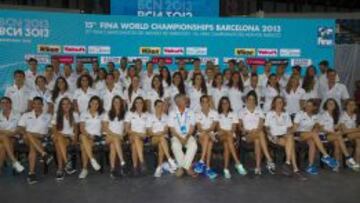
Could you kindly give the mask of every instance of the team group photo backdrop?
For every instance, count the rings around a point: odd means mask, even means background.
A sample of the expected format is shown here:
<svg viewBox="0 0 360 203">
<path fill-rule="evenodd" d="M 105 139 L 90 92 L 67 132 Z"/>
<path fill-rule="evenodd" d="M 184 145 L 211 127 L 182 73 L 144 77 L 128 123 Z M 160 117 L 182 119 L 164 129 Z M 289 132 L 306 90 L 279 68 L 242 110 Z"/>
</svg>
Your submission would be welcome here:
<svg viewBox="0 0 360 203">
<path fill-rule="evenodd" d="M 103 66 L 112 61 L 118 66 L 121 57 L 126 56 L 130 61 L 139 58 L 145 62 L 151 60 L 156 62 L 163 57 L 169 69 L 175 69 L 178 61 L 182 59 L 186 61 L 190 70 L 192 59 L 200 58 L 203 66 L 209 60 L 223 69 L 229 59 L 242 60 L 248 65 L 259 65 L 260 69 L 266 61 L 272 61 L 274 65 L 279 64 L 287 64 L 288 72 L 294 64 L 306 67 L 312 64 L 316 65 L 322 60 L 328 60 L 333 66 L 334 51 L 335 21 L 330 19 L 287 19 L 233 18 L 197 17 L 187 18 L 163 18 L 111 15 L 94 15 L 2 10 L 0 10 L 0 94 L 4 95 L 5 87 L 12 83 L 12 74 L 14 70 L 19 69 L 27 70 L 26 60 L 32 57 L 38 59 L 40 72 L 45 65 L 50 63 L 52 57 L 57 57 L 62 64 L 69 63 L 75 65 L 77 61 L 82 61 L 89 68 L 91 62 L 97 61 Z"/>
</svg>

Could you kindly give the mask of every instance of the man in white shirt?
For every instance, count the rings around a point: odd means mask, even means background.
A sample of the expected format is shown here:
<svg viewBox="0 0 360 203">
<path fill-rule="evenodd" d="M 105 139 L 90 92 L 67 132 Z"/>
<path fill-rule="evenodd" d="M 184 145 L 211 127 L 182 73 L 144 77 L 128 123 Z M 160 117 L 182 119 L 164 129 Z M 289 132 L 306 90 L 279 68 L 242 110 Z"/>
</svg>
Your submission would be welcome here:
<svg viewBox="0 0 360 203">
<path fill-rule="evenodd" d="M 51 115 L 43 111 L 43 99 L 40 97 L 35 97 L 32 101 L 33 111 L 23 114 L 19 121 L 18 125 L 20 128 L 20 132 L 25 135 L 26 141 L 29 146 L 29 157 L 28 155 L 29 163 L 29 172 L 27 180 L 29 184 L 33 184 L 37 183 L 37 179 L 35 173 L 36 156 L 38 152 L 42 156 L 42 160 L 48 164 L 53 160 L 52 156 L 47 154 L 43 145 L 42 144 L 41 139 L 48 135 L 49 128 L 51 124 Z"/>
<path fill-rule="evenodd" d="M 107 112 L 108 111 L 111 109 L 112 101 L 115 96 L 120 96 L 123 100 L 124 98 L 124 96 L 121 85 L 115 84 L 114 76 L 112 73 L 108 73 L 106 77 L 106 81 L 105 82 L 106 84 L 105 89 L 99 92 L 100 96 L 103 101 L 104 108 Z"/>
<path fill-rule="evenodd" d="M 7 156 L 11 159 L 13 168 L 18 172 L 23 172 L 24 168 L 16 158 L 14 154 L 12 139 L 13 138 L 18 134 L 17 129 L 17 124 L 20 118 L 20 114 L 13 111 L 12 108 L 12 102 L 10 98 L 8 97 L 2 97 L 0 101 L 2 103 L 0 103 L 2 111 L 0 114 L 0 143 L 4 148 Z M 4 160 L 0 160 L 0 169 L 1 171 L 1 167 Z"/>
<path fill-rule="evenodd" d="M 271 73 L 272 63 L 269 61 L 265 63 L 264 68 L 264 72 L 263 74 L 259 74 L 259 83 L 261 87 L 266 87 L 268 81 L 268 77 L 269 77 Z"/>
<path fill-rule="evenodd" d="M 35 89 L 35 80 L 38 75 L 39 75 L 37 71 L 38 61 L 34 58 L 30 58 L 28 61 L 28 65 L 29 69 L 25 72 L 26 77 L 26 81 L 25 82 L 26 86 L 30 89 Z"/>
<path fill-rule="evenodd" d="M 61 76 L 62 75 L 60 67 L 60 62 L 58 58 L 54 57 L 55 58 L 51 58 L 51 64 L 53 67 L 53 72 L 55 79 Z"/>
<path fill-rule="evenodd" d="M 327 72 L 327 81 L 326 85 L 323 85 L 321 90 L 320 93 L 322 100 L 321 108 L 322 108 L 327 99 L 331 98 L 335 99 L 339 106 L 339 107 L 343 107 L 342 106 L 343 101 L 349 98 L 349 93 L 346 86 L 343 84 L 339 82 L 337 82 L 337 74 L 335 70 L 331 69 L 330 68 Z"/>
<path fill-rule="evenodd" d="M 184 168 L 189 176 L 196 177 L 196 173 L 192 170 L 191 166 L 197 150 L 197 145 L 196 141 L 193 136 L 194 131 L 195 127 L 195 117 L 194 112 L 187 108 L 186 107 L 186 96 L 179 94 L 175 96 L 175 101 L 177 108 L 172 111 L 169 116 L 169 125 L 171 132 L 172 136 L 171 143 L 172 150 L 177 161 L 179 168 L 177 172 L 177 176 L 180 177 L 184 174 Z M 184 145 L 186 149 L 185 155 L 182 149 Z"/>
<path fill-rule="evenodd" d="M 152 88 L 152 80 L 155 75 L 159 73 L 154 71 L 154 66 L 153 62 L 150 61 L 146 63 L 146 71 L 142 73 L 141 78 L 141 84 L 142 88 L 146 91 L 150 91 Z"/>
<path fill-rule="evenodd" d="M 14 73 L 14 85 L 7 87 L 5 92 L 5 96 L 10 98 L 12 101 L 12 106 L 15 111 L 21 114 L 27 111 L 28 109 L 28 100 L 30 97 L 31 93 L 31 89 L 28 88 L 25 84 L 25 73 L 21 70 L 16 70 Z"/>
<path fill-rule="evenodd" d="M 324 60 L 319 63 L 319 68 L 321 72 L 320 76 L 319 77 L 319 87 L 321 91 L 322 89 L 322 88 L 326 87 L 328 83 L 327 71 L 330 70 L 329 63 L 327 60 Z M 339 82 L 340 81 L 338 76 L 336 73 L 336 82 Z"/>
</svg>

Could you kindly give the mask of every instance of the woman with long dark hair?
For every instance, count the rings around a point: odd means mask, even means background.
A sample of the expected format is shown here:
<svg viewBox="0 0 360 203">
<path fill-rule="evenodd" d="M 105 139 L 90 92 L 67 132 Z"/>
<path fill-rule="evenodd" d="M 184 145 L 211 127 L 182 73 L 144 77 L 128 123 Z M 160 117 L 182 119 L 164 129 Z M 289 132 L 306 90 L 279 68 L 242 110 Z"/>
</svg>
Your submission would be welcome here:
<svg viewBox="0 0 360 203">
<path fill-rule="evenodd" d="M 263 109 L 265 113 L 269 112 L 271 109 L 271 105 L 273 100 L 276 96 L 280 95 L 280 85 L 277 78 L 275 74 L 271 74 L 268 79 L 268 81 L 267 85 L 264 90 L 263 93 L 264 99 L 265 97 Z"/>
<path fill-rule="evenodd" d="M 229 168 L 230 154 L 235 161 L 235 167 L 237 171 L 240 175 L 246 175 L 247 172 L 241 163 L 238 157 L 235 147 L 235 143 L 234 139 L 236 136 L 235 132 L 236 132 L 237 125 L 239 121 L 237 114 L 232 110 L 229 98 L 227 97 L 223 97 L 219 100 L 218 109 L 219 117 L 218 134 L 221 141 L 224 147 L 224 177 L 230 180 L 231 176 L 228 166 Z"/>
<path fill-rule="evenodd" d="M 110 110 L 105 114 L 103 121 L 103 126 L 106 142 L 109 146 L 110 151 L 109 155 L 110 165 L 110 174 L 111 178 L 116 178 L 120 176 L 124 173 L 125 160 L 123 156 L 122 146 L 123 140 L 124 142 L 125 130 L 124 125 L 126 109 L 125 101 L 119 96 L 117 95 L 113 97 Z M 120 173 L 119 175 L 115 169 L 116 158 L 118 159 L 120 164 Z"/>
<path fill-rule="evenodd" d="M 194 111 L 194 112 L 198 112 L 201 110 L 200 99 L 203 95 L 207 95 L 208 93 L 208 92 L 205 79 L 204 78 L 200 73 L 195 73 L 193 77 L 192 85 L 189 89 L 188 94 L 188 96 L 190 100 L 190 109 Z"/>
<path fill-rule="evenodd" d="M 133 103 L 131 106 L 130 111 L 126 114 L 125 121 L 125 128 L 130 140 L 131 144 L 132 159 L 133 167 L 133 172 L 135 176 L 139 174 L 139 168 L 141 173 L 146 173 L 146 167 L 144 159 L 143 149 L 144 141 L 147 136 L 146 127 L 146 123 L 149 116 L 147 112 L 145 101 L 141 96 L 135 98 Z"/>
<path fill-rule="evenodd" d="M 156 100 L 160 100 L 164 101 L 164 111 L 167 112 L 168 108 L 168 103 L 170 99 L 170 96 L 166 88 L 164 88 L 163 84 L 159 75 L 155 75 L 152 80 L 151 84 L 151 88 L 147 93 L 146 98 L 147 104 L 147 108 L 151 114 L 154 110 L 154 103 Z"/>
<path fill-rule="evenodd" d="M 74 110 L 73 105 L 70 98 L 64 96 L 59 102 L 59 106 L 54 116 L 52 121 L 53 139 L 55 146 L 57 158 L 57 164 L 58 168 L 56 174 L 56 178 L 59 182 L 64 179 L 64 164 L 65 166 L 65 171 L 69 176 L 77 171 L 73 168 L 71 163 L 67 155 L 67 147 L 71 144 L 75 145 L 78 141 L 78 135 L 79 131 L 78 124 L 80 121 L 79 115 Z"/>
<path fill-rule="evenodd" d="M 88 170 L 87 170 L 89 159 L 94 170 L 98 171 L 102 167 L 98 163 L 94 157 L 93 152 L 94 141 L 101 139 L 102 135 L 102 122 L 104 115 L 104 110 L 103 105 L 101 99 L 97 96 L 92 96 L 89 101 L 87 111 L 81 113 L 80 122 L 80 138 L 81 144 L 82 166 L 82 170 L 79 176 L 80 179 L 85 179 L 88 174 Z"/>
<path fill-rule="evenodd" d="M 325 135 L 325 139 L 334 144 L 334 156 L 338 163 L 341 159 L 341 154 L 345 155 L 347 166 L 352 169 L 356 171 L 360 171 L 360 166 L 352 157 L 347 148 L 343 138 L 344 134 L 341 130 L 340 119 L 340 107 L 335 99 L 330 98 L 326 100 L 323 106 L 323 112 L 320 118 L 320 123 L 322 131 Z M 339 165 L 332 170 L 337 171 L 339 170 Z"/>
<path fill-rule="evenodd" d="M 233 108 L 234 112 L 238 112 L 242 109 L 244 104 L 243 102 L 244 90 L 244 86 L 242 81 L 241 76 L 239 72 L 233 72 L 232 75 L 228 84 L 229 91 L 228 95 Z"/>
<path fill-rule="evenodd" d="M 66 97 L 72 100 L 72 96 L 73 96 L 69 89 L 69 86 L 66 79 L 63 77 L 61 76 L 56 79 L 53 91 L 52 90 L 51 101 L 49 108 L 53 109 L 53 112 L 56 113 L 58 109 L 59 105 L 60 102 L 62 98 Z"/>
</svg>

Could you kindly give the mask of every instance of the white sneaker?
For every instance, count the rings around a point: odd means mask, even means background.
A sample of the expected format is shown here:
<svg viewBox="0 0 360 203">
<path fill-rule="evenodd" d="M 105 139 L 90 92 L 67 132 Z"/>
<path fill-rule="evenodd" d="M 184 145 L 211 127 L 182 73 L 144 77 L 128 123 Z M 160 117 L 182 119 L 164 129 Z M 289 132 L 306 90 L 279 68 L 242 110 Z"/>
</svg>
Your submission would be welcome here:
<svg viewBox="0 0 360 203">
<path fill-rule="evenodd" d="M 353 158 L 350 158 L 346 160 L 346 165 L 350 168 L 355 171 L 359 171 L 360 169 L 360 165 L 357 163 L 356 162 Z"/>
<path fill-rule="evenodd" d="M 92 164 L 93 169 L 97 171 L 100 170 L 101 167 L 95 159 L 94 158 L 90 160 L 91 166 Z"/>
<path fill-rule="evenodd" d="M 172 174 L 176 173 L 176 170 L 174 170 L 171 168 L 169 163 L 168 162 L 164 162 L 161 167 L 163 172 L 164 172 L 164 171 L 169 173 Z"/>
<path fill-rule="evenodd" d="M 231 179 L 231 174 L 229 170 L 228 169 L 224 169 L 223 171 L 224 173 L 224 177 L 227 179 Z"/>
<path fill-rule="evenodd" d="M 262 173 L 260 168 L 255 168 L 254 173 L 256 175 L 261 175 Z"/>
<path fill-rule="evenodd" d="M 168 161 L 171 169 L 174 171 L 176 171 L 177 167 L 177 166 L 174 160 L 170 158 Z"/>
<path fill-rule="evenodd" d="M 88 174 L 88 170 L 86 169 L 82 169 L 81 173 L 79 175 L 79 179 L 85 179 L 86 178 Z"/>
<path fill-rule="evenodd" d="M 21 162 L 15 161 L 13 164 L 13 168 L 19 173 L 21 173 L 24 169 L 24 167 L 19 163 Z"/>
<path fill-rule="evenodd" d="M 154 177 L 159 178 L 161 177 L 162 173 L 162 168 L 161 167 L 157 167 L 154 174 Z"/>
<path fill-rule="evenodd" d="M 245 176 L 243 175 L 247 175 L 247 171 L 246 170 L 243 166 L 242 164 L 239 164 L 235 165 L 235 167 L 237 171 L 239 174 Z"/>
</svg>

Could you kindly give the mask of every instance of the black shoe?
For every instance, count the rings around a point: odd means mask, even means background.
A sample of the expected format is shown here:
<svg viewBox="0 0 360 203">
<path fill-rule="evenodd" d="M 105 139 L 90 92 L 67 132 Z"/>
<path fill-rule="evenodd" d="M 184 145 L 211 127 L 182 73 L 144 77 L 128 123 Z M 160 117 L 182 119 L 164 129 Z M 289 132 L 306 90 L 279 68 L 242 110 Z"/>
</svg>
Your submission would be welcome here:
<svg viewBox="0 0 360 203">
<path fill-rule="evenodd" d="M 299 171 L 295 172 L 293 174 L 296 179 L 300 181 L 305 181 L 308 179 Z"/>
<path fill-rule="evenodd" d="M 42 161 L 48 165 L 53 161 L 54 157 L 51 155 L 45 154 L 42 159 L 44 160 Z"/>
<path fill-rule="evenodd" d="M 65 175 L 63 171 L 57 171 L 56 174 L 56 179 L 57 181 L 61 181 L 64 180 Z"/>
<path fill-rule="evenodd" d="M 120 172 L 119 174 L 117 170 L 113 170 L 111 171 L 110 172 L 110 178 L 115 179 L 122 177 L 121 176 Z"/>
<path fill-rule="evenodd" d="M 141 163 L 140 170 L 141 174 L 145 174 L 147 170 L 146 164 L 145 163 Z"/>
<path fill-rule="evenodd" d="M 126 166 L 125 165 L 121 165 L 119 171 L 119 172 L 121 176 L 125 176 L 125 170 Z"/>
<path fill-rule="evenodd" d="M 283 175 L 287 176 L 291 176 L 292 172 L 292 170 L 290 164 L 285 163 L 285 165 L 284 163 L 281 170 L 283 174 Z"/>
<path fill-rule="evenodd" d="M 31 184 L 36 184 L 38 181 L 35 174 L 28 174 L 27 180 L 28 184 L 33 185 Z"/>
<path fill-rule="evenodd" d="M 73 168 L 71 160 L 70 162 L 69 160 L 66 164 L 65 168 L 65 172 L 69 175 L 71 175 L 75 173 L 76 171 L 77 170 Z"/>
<path fill-rule="evenodd" d="M 140 174 L 139 169 L 137 168 L 133 168 L 132 173 L 134 177 L 138 177 Z"/>
</svg>

